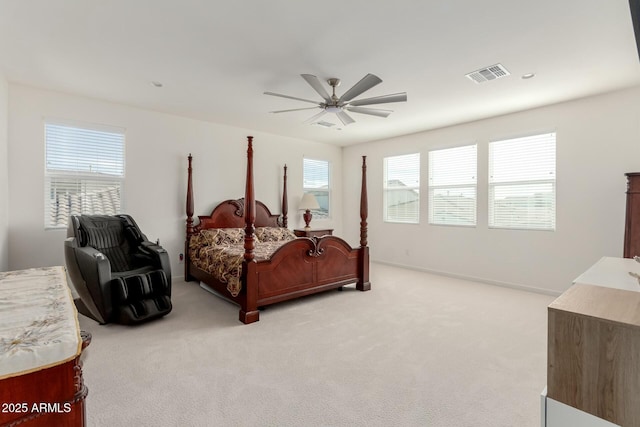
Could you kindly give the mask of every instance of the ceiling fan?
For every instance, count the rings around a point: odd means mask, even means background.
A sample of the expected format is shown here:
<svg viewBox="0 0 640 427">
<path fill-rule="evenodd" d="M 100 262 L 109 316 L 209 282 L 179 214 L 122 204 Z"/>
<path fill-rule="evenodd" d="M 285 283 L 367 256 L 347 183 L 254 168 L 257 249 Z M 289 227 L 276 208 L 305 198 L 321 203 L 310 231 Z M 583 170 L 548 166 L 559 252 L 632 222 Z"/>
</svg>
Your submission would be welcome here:
<svg viewBox="0 0 640 427">
<path fill-rule="evenodd" d="M 386 118 L 393 111 L 374 108 L 367 108 L 362 106 L 386 103 L 403 102 L 407 100 L 406 92 L 386 95 L 356 100 L 353 99 L 382 82 L 380 78 L 372 74 L 368 74 L 352 87 L 339 97 L 335 93 L 336 88 L 342 82 L 337 78 L 328 78 L 327 83 L 333 90 L 332 96 L 327 92 L 317 77 L 309 74 L 301 74 L 307 83 L 322 97 L 323 101 L 315 101 L 281 94 L 270 92 L 264 92 L 264 94 L 317 104 L 315 107 L 300 108 L 274 111 L 270 113 L 279 113 L 320 108 L 320 112 L 306 120 L 305 123 L 315 123 L 323 116 L 328 113 L 334 113 L 345 126 L 356 122 L 346 111 Z"/>
</svg>

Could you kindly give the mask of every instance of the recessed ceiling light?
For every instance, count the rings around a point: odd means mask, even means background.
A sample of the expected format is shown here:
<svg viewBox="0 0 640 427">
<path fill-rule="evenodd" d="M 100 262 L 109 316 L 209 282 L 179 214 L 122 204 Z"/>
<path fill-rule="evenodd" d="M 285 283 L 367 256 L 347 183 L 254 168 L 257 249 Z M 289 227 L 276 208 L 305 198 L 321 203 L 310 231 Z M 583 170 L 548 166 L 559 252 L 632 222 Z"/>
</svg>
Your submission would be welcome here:
<svg viewBox="0 0 640 427">
<path fill-rule="evenodd" d="M 534 77 L 535 77 L 535 73 L 529 73 L 522 75 L 521 78 L 524 79 L 530 79 Z"/>
<path fill-rule="evenodd" d="M 151 84 L 156 87 L 161 88 L 159 87 L 163 87 L 163 84 L 161 82 L 155 81 L 151 81 Z"/>
</svg>

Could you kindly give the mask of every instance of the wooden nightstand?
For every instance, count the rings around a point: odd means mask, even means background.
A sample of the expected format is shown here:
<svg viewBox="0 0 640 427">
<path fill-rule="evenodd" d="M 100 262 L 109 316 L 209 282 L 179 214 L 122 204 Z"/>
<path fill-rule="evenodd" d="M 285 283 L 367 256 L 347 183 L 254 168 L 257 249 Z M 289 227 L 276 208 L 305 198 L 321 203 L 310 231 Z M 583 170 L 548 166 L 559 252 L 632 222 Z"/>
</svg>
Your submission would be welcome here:
<svg viewBox="0 0 640 427">
<path fill-rule="evenodd" d="M 309 230 L 299 229 L 294 229 L 294 234 L 298 237 L 321 237 L 325 235 L 332 235 L 333 229 L 313 229 Z"/>
</svg>

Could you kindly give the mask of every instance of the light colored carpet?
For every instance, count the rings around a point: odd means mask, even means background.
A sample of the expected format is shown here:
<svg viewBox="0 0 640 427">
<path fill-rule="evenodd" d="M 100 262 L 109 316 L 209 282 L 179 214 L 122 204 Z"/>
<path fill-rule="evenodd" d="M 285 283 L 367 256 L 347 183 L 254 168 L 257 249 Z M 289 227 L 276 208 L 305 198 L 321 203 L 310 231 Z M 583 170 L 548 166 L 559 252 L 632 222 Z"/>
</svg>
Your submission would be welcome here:
<svg viewBox="0 0 640 427">
<path fill-rule="evenodd" d="M 173 286 L 173 312 L 161 320 L 135 327 L 115 325 L 102 326 L 80 315 L 80 326 L 94 335 L 84 361 L 84 378 L 90 392 L 87 401 L 88 426 L 116 426 L 485 426 L 532 427 L 540 425 L 540 393 L 546 382 L 546 342 L 547 306 L 554 297 L 375 264 L 371 271 L 372 291 L 360 292 L 350 287 L 272 306 L 262 312 L 258 324 L 241 325 L 237 307 L 201 289 L 196 283 L 175 282 Z"/>
</svg>

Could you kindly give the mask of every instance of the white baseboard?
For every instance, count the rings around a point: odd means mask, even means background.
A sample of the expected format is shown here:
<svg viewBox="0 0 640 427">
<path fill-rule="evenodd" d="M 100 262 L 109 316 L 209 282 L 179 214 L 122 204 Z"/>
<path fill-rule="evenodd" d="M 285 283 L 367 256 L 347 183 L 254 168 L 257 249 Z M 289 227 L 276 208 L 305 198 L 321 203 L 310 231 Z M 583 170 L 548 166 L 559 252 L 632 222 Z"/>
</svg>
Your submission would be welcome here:
<svg viewBox="0 0 640 427">
<path fill-rule="evenodd" d="M 563 292 L 524 285 L 498 281 L 482 278 L 472 276 L 468 276 L 455 273 L 436 270 L 420 267 L 372 259 L 371 261 L 380 264 L 401 268 L 429 273 L 449 277 L 465 280 L 474 281 L 487 284 L 509 288 L 553 296 L 560 296 Z"/>
</svg>

